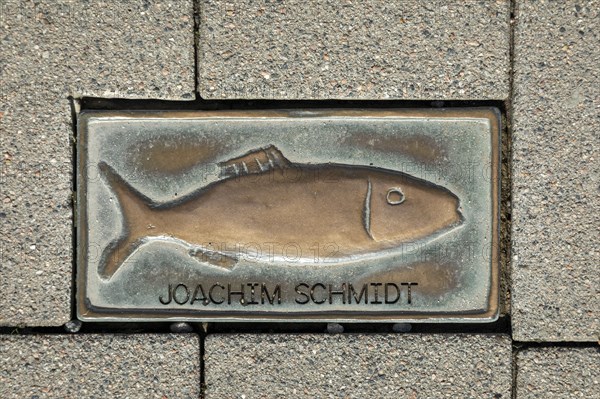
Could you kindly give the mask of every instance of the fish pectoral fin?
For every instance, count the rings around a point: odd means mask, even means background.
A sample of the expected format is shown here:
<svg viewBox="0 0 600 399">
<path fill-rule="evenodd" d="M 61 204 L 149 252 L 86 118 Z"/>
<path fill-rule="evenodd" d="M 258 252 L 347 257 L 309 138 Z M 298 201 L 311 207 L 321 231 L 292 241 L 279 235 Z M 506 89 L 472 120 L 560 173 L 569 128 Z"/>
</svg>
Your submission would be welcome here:
<svg viewBox="0 0 600 399">
<path fill-rule="evenodd" d="M 290 165 L 290 161 L 284 157 L 280 150 L 273 145 L 267 147 L 253 150 L 241 156 L 225 161 L 219 163 L 221 170 L 220 177 L 233 177 L 250 174 L 257 174 L 266 172 L 272 170 L 285 168 Z"/>
<path fill-rule="evenodd" d="M 216 251 L 211 250 L 204 248 L 198 247 L 189 250 L 189 255 L 195 258 L 200 262 L 209 264 L 225 269 L 230 270 L 234 268 L 238 261 L 238 258 Z"/>
</svg>

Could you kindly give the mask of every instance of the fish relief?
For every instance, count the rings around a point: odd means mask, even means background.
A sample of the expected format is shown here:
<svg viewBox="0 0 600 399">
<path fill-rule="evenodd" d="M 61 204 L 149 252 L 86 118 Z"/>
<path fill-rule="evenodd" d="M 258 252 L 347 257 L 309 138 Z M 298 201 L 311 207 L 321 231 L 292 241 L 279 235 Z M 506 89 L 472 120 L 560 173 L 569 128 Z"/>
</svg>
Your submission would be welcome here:
<svg viewBox="0 0 600 399">
<path fill-rule="evenodd" d="M 386 252 L 408 243 L 426 243 L 461 226 L 464 220 L 461 210 L 459 198 L 446 188 L 401 172 L 374 167 L 328 163 L 322 164 L 298 164 L 290 162 L 276 147 L 271 145 L 220 163 L 220 179 L 172 201 L 158 204 L 131 186 L 110 166 L 103 162 L 98 166 L 119 203 L 123 223 L 121 236 L 109 244 L 102 255 L 99 272 L 103 278 L 110 278 L 141 245 L 152 239 L 172 240 L 189 246 L 189 255 L 203 263 L 230 270 L 240 263 L 240 253 L 235 249 L 246 243 L 292 243 L 295 251 L 294 264 L 319 263 L 333 265 Z M 268 254 L 258 254 L 256 261 L 273 263 L 287 259 L 281 245 Z M 336 249 L 314 256 L 314 247 L 334 245 Z"/>
</svg>

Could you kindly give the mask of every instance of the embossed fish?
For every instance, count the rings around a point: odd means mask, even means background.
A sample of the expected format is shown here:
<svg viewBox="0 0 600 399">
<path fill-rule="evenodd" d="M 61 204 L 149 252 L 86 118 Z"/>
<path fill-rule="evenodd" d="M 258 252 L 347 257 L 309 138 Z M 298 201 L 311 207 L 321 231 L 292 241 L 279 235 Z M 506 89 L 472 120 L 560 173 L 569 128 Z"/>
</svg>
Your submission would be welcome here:
<svg viewBox="0 0 600 399">
<path fill-rule="evenodd" d="M 251 244 L 263 250 L 256 254 L 258 261 L 292 260 L 296 262 L 326 262 L 330 264 L 399 247 L 403 244 L 432 239 L 460 226 L 464 221 L 458 197 L 445 188 L 401 172 L 373 167 L 336 164 L 293 164 L 275 146 L 269 146 L 220 163 L 221 179 L 173 201 L 158 204 L 131 186 L 106 163 L 98 165 L 119 204 L 123 222 L 122 235 L 106 248 L 101 259 L 99 273 L 108 279 L 140 245 L 152 237 L 186 243 L 190 246 L 189 254 L 204 262 L 230 269 L 238 263 L 240 246 Z"/>
</svg>

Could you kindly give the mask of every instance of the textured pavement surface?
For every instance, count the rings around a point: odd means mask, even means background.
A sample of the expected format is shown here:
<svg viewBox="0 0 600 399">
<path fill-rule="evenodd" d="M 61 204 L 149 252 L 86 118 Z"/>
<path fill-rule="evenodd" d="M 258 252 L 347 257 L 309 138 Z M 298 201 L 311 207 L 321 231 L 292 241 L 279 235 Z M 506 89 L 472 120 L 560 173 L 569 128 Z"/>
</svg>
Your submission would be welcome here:
<svg viewBox="0 0 600 399">
<path fill-rule="evenodd" d="M 279 398 L 283 397 L 390 398 L 431 398 L 450 397 L 473 398 L 511 398 L 511 342 L 509 336 L 475 335 L 365 335 L 354 334 L 336 335 L 244 335 L 208 335 L 205 346 L 206 398 Z"/>
<path fill-rule="evenodd" d="M 516 358 L 517 364 L 516 399 L 550 398 L 559 399 L 584 398 L 588 399 L 600 397 L 600 348 L 583 348 L 547 347 L 545 348 L 532 348 L 519 351 Z"/>
<path fill-rule="evenodd" d="M 512 318 L 514 339 L 525 341 L 596 341 L 600 336 L 600 248 L 599 244 L 600 212 L 600 196 L 598 190 L 600 174 L 600 68 L 600 1 L 587 1 L 576 5 L 572 2 L 548 2 L 518 1 L 515 35 L 512 226 Z"/>
<path fill-rule="evenodd" d="M 248 0 L 236 1 L 200 0 L 199 90 L 202 98 L 326 99 L 337 98 L 382 99 L 506 99 L 509 92 L 509 1 L 410 1 L 396 2 L 372 0 L 358 2 L 301 0 L 274 2 Z"/>
<path fill-rule="evenodd" d="M 69 320 L 71 312 L 72 233 L 72 142 L 73 134 L 69 96 L 176 99 L 194 99 L 194 70 L 193 1 L 162 2 L 154 5 L 135 0 L 112 2 L 60 1 L 7 1 L 0 3 L 0 146 L 1 150 L 0 233 L 1 240 L 0 285 L 0 325 L 52 326 L 62 324 Z"/>
<path fill-rule="evenodd" d="M 0 335 L 0 397 L 4 399 L 49 398 L 198 398 L 200 394 L 200 353 L 198 336 L 193 334 L 169 335 L 144 334 L 134 335 L 103 335 L 91 334 L 74 336 L 58 335 L 42 335 L 28 336 Z"/>
</svg>

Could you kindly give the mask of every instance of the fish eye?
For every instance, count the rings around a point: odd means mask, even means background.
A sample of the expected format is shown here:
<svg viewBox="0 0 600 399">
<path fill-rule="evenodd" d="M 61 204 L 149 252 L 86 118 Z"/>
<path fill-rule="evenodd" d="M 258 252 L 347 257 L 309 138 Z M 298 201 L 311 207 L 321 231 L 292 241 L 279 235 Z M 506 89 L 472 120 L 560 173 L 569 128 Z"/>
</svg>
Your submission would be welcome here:
<svg viewBox="0 0 600 399">
<path fill-rule="evenodd" d="M 400 188 L 396 187 L 397 188 L 392 188 L 388 190 L 386 197 L 387 203 L 391 205 L 398 205 L 403 203 L 404 202 L 406 198 L 404 194 Z"/>
</svg>

